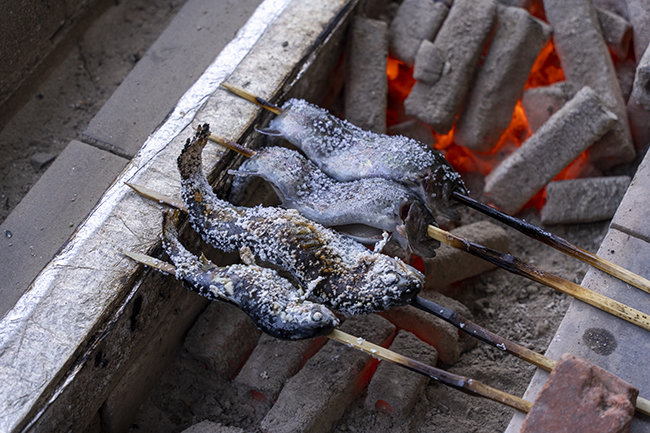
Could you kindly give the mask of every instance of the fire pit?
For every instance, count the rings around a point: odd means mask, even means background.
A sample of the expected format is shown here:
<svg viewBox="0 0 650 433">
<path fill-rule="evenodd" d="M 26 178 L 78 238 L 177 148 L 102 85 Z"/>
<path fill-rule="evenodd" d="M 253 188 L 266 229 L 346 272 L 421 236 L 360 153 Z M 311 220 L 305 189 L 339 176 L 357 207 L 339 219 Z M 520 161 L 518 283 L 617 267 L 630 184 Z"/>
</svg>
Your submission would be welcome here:
<svg viewBox="0 0 650 433">
<path fill-rule="evenodd" d="M 181 101 L 169 120 L 146 142 L 132 166 L 126 169 L 67 247 L 34 282 L 31 290 L 3 322 L 1 361 L 7 376 L 21 377 L 6 395 L 3 422 L 11 431 L 31 427 L 47 430 L 82 430 L 93 423 L 111 431 L 178 431 L 204 420 L 254 431 L 503 431 L 515 411 L 489 401 L 472 398 L 334 342 L 319 339 L 288 343 L 261 334 L 244 314 L 225 304 L 209 303 L 180 287 L 174 279 L 136 267 L 118 251 L 131 249 L 159 256 L 160 207 L 134 195 L 122 182 L 139 183 L 178 198 L 177 155 L 196 124 L 209 123 L 214 133 L 256 150 L 266 142 L 254 129 L 267 125 L 270 115 L 216 86 L 225 79 L 275 103 L 297 96 L 325 106 L 374 131 L 410 135 L 441 150 L 465 179 L 474 196 L 537 223 L 584 223 L 555 226 L 553 232 L 593 252 L 602 241 L 614 209 L 594 216 L 573 205 L 581 196 L 562 205 L 553 204 L 554 188 L 539 192 L 548 182 L 599 175 L 603 180 L 568 188 L 601 189 L 620 201 L 630 179 L 618 176 L 634 173 L 628 164 L 645 143 L 631 141 L 644 131 L 629 128 L 616 73 L 609 50 L 627 58 L 630 29 L 596 40 L 596 67 L 608 77 L 592 77 L 575 65 L 565 68 L 565 58 L 578 56 L 564 31 L 566 12 L 552 2 L 545 2 L 547 24 L 541 8 L 508 8 L 487 0 L 478 7 L 472 1 L 434 2 L 405 0 L 399 10 L 346 0 L 326 3 L 266 1 L 245 29 L 249 46 L 223 53 Z M 571 302 L 567 297 L 443 245 L 434 259 L 406 258 L 427 273 L 427 288 L 423 296 L 473 319 L 486 328 L 538 352 L 545 351 Z M 366 340 L 520 396 L 536 370 L 524 362 L 466 336 L 447 323 L 407 306 L 344 322 L 343 329 Z M 439 223 L 463 237 L 512 254 L 579 284 L 589 267 L 464 207 L 457 222 L 440 217 Z M 585 329 L 585 356 L 647 392 L 647 378 L 630 372 L 622 351 L 604 352 L 597 342 L 612 335 L 619 347 L 631 346 L 620 339 L 630 326 L 608 316 L 613 325 Z M 599 254 L 611 256 L 633 244 L 642 253 L 650 236 L 626 221 L 620 210 Z M 212 144 L 203 154 L 218 195 L 227 195 L 232 178 L 226 171 L 239 165 L 243 158 Z M 592 25 L 581 32 L 587 40 L 623 18 L 606 10 L 585 9 Z M 229 259 L 201 243 L 185 228 L 184 244 L 223 265 Z M 245 204 L 276 204 L 268 187 L 254 183 Z M 409 34 L 408 23 L 424 19 L 427 5 L 432 7 L 426 32 Z M 633 185 L 624 202 L 643 209 L 640 181 Z M 576 145 L 551 162 L 547 144 Z M 39 358 L 40 366 L 26 371 L 14 359 Z M 343 72 L 362 57 L 363 74 L 353 68 L 344 86 Z M 575 302 L 570 311 L 589 318 L 591 309 Z M 531 112 L 539 100 L 553 100 L 546 111 Z M 553 205 L 560 216 L 546 217 L 538 209 Z M 552 357 L 578 348 L 556 344 Z M 642 306 L 644 293 L 635 294 L 627 305 Z M 638 341 L 647 341 L 646 331 L 634 329 Z M 559 330 L 569 335 L 572 315 Z M 586 286 L 601 277 L 589 270 Z M 632 429 L 642 429 L 646 420 L 637 417 Z M 368 82 L 383 82 L 375 91 L 366 89 Z M 632 262 L 633 272 L 648 273 Z M 644 118 L 642 106 L 633 118 Z M 590 351 L 607 358 L 589 358 Z M 539 170 L 538 159 L 549 159 Z M 525 121 L 530 111 L 534 126 Z"/>
</svg>

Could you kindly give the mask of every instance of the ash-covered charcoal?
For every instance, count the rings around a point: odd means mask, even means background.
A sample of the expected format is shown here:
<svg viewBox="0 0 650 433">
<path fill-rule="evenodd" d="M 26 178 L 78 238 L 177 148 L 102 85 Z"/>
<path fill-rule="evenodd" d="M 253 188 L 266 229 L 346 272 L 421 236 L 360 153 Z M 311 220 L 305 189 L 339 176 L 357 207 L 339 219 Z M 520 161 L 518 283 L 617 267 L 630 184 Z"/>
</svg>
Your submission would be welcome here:
<svg viewBox="0 0 650 433">
<path fill-rule="evenodd" d="M 392 232 L 393 237 L 408 254 L 414 253 L 423 257 L 435 257 L 435 249 L 441 245 L 427 235 L 427 228 L 429 224 L 437 225 L 433 217 L 424 207 L 419 198 L 408 188 L 390 180 L 379 178 L 362 179 L 349 182 L 337 182 L 326 175 L 314 164 L 296 151 L 281 147 L 263 148 L 238 168 L 229 172 L 239 176 L 258 176 L 269 182 L 282 202 L 283 207 L 297 210 L 305 217 L 327 227 L 341 228 L 343 232 L 364 243 L 375 243 L 381 239 L 382 231 Z"/>
<path fill-rule="evenodd" d="M 297 211 L 262 207 L 247 208 L 235 206 L 216 197 L 203 173 L 201 154 L 210 133 L 208 125 L 202 125 L 192 141 L 188 141 L 178 159 L 178 165 L 181 176 L 181 193 L 194 228 L 207 242 L 224 251 L 236 251 L 247 246 L 258 259 L 286 271 L 299 281 L 304 291 L 304 298 L 320 303 L 348 315 L 368 314 L 408 303 L 423 287 L 424 277 L 418 271 L 399 260 L 380 254 L 373 253 L 360 244 L 301 216 Z"/>
<path fill-rule="evenodd" d="M 232 303 L 248 315 L 259 329 L 273 337 L 291 340 L 304 339 L 327 335 L 340 323 L 335 314 L 324 306 L 303 299 L 299 290 L 287 280 L 278 275 L 275 271 L 252 264 L 218 267 L 204 257 L 198 258 L 185 249 L 178 239 L 176 227 L 177 218 L 170 210 L 163 213 L 163 245 L 176 267 L 176 277 L 182 280 L 188 288 L 212 300 L 219 300 Z"/>
<path fill-rule="evenodd" d="M 405 137 L 375 134 L 361 129 L 346 121 L 337 118 L 326 111 L 303 100 L 291 99 L 284 104 L 282 113 L 270 121 L 269 127 L 259 132 L 284 138 L 302 150 L 310 160 L 329 176 L 339 181 L 346 182 L 366 178 L 382 178 L 396 181 L 409 187 L 419 195 L 435 217 L 440 214 L 457 221 L 458 217 L 454 209 L 458 205 L 451 201 L 451 194 L 456 191 L 466 196 L 467 191 L 461 178 L 441 154 L 419 142 Z"/>
</svg>

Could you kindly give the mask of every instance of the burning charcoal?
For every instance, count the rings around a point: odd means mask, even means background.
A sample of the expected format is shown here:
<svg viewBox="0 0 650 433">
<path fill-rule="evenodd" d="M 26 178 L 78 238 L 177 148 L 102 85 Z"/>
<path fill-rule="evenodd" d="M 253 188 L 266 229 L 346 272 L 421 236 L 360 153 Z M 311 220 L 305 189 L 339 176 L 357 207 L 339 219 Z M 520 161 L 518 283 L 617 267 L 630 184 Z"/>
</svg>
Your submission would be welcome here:
<svg viewBox="0 0 650 433">
<path fill-rule="evenodd" d="M 420 44 L 424 40 L 432 41 L 448 13 L 449 9 L 445 4 L 431 0 L 405 0 L 400 6 L 395 17 L 390 25 L 389 36 L 389 42 L 390 52 L 392 56 L 402 61 L 407 65 L 412 67 L 414 62 L 416 53 Z"/>
<path fill-rule="evenodd" d="M 633 85 L 635 77 L 636 69 L 636 64 L 634 60 L 630 58 L 624 59 L 626 60 L 619 61 L 615 64 L 617 76 L 621 90 L 622 96 L 625 101 L 629 101 L 629 99 L 633 89 Z"/>
<path fill-rule="evenodd" d="M 616 14 L 623 18 L 629 22 L 630 20 L 628 12 L 628 8 L 626 0 L 592 0 L 593 5 L 599 8 Z"/>
<path fill-rule="evenodd" d="M 443 245 L 438 249 L 436 258 L 424 260 L 426 268 L 427 282 L 425 287 L 427 291 L 435 290 L 439 291 L 451 283 L 476 276 L 495 268 L 496 266 L 488 262 L 475 257 L 447 245 Z M 462 226 L 450 232 L 457 235 L 493 249 L 504 252 L 508 252 L 509 242 L 507 234 L 502 228 L 489 222 L 485 221 Z"/>
<path fill-rule="evenodd" d="M 570 426 L 569 431 L 597 433 L 619 433 L 628 432 L 634 415 L 635 404 L 639 390 L 621 379 L 586 360 L 571 354 L 563 354 L 535 401 L 522 426 L 521 433 L 534 433 L 568 431 L 566 427 Z"/>
<path fill-rule="evenodd" d="M 631 179 L 627 176 L 588 178 L 550 182 L 546 189 L 546 203 L 541 212 L 541 222 L 546 225 L 559 224 L 583 223 L 607 220 L 612 218 L 630 183 Z"/>
<path fill-rule="evenodd" d="M 632 36 L 632 27 L 628 21 L 616 14 L 600 8 L 596 8 L 596 10 L 603 36 L 611 52 L 616 55 L 618 59 L 625 59 L 628 53 Z"/>
<path fill-rule="evenodd" d="M 286 381 L 298 372 L 302 366 L 311 355 L 316 352 L 328 341 L 324 338 L 308 340 L 292 341 L 280 340 L 263 334 L 254 350 L 234 380 L 240 390 L 247 394 L 254 400 L 268 404 L 269 408 L 275 401 Z"/>
<path fill-rule="evenodd" d="M 522 103 L 530 128 L 533 133 L 542 125 L 557 111 L 576 94 L 571 85 L 563 81 L 549 85 L 531 88 L 525 91 L 522 99 Z"/>
<path fill-rule="evenodd" d="M 364 129 L 379 133 L 385 133 L 386 125 L 387 92 L 388 88 L 386 70 L 388 51 L 387 26 L 385 22 L 356 16 L 352 28 L 352 34 L 345 94 L 345 106 L 346 118 L 352 123 Z"/>
<path fill-rule="evenodd" d="M 650 110 L 650 45 L 641 58 L 637 67 L 633 87 L 633 95 L 637 102 Z"/>
<path fill-rule="evenodd" d="M 387 131 L 388 135 L 399 135 L 413 139 L 426 145 L 432 147 L 435 143 L 431 128 L 427 125 L 414 119 L 390 126 Z"/>
<path fill-rule="evenodd" d="M 554 44 L 560 59 L 567 82 L 577 89 L 588 86 L 595 91 L 607 108 L 616 115 L 617 120 L 610 132 L 604 136 L 588 152 L 589 160 L 602 169 L 633 160 L 635 156 L 635 150 L 631 138 L 624 101 L 617 80 L 616 73 L 611 56 L 600 30 L 597 14 L 590 0 L 544 0 L 546 16 L 553 29 Z"/>
<path fill-rule="evenodd" d="M 635 53 L 635 59 L 639 62 L 650 42 L 650 3 L 646 0 L 627 0 L 627 6 L 629 14 L 629 20 L 632 26 L 633 30 L 634 49 Z"/>
<path fill-rule="evenodd" d="M 457 122 L 454 137 L 455 143 L 476 151 L 486 152 L 492 149 L 511 122 L 513 112 L 518 100 L 521 98 L 527 78 L 539 52 L 548 40 L 549 31 L 544 31 L 542 22 L 531 17 L 529 13 L 520 8 L 499 6 L 498 10 L 496 31 L 490 43 L 489 49 L 467 98 Z"/>
<path fill-rule="evenodd" d="M 484 191 L 491 202 L 506 213 L 515 214 L 522 208 L 524 204 L 559 173 L 566 166 L 607 132 L 616 123 L 617 117 L 606 108 L 594 91 L 586 87 L 577 93 L 575 97 L 554 114 L 536 133 L 523 143 L 521 147 L 507 158 L 493 171 L 487 176 Z"/>
<path fill-rule="evenodd" d="M 630 126 L 636 149 L 641 153 L 644 153 L 650 143 L 650 110 L 646 109 L 636 101 L 635 97 L 631 95 L 628 101 L 627 108 Z"/>
<path fill-rule="evenodd" d="M 406 113 L 415 117 L 431 125 L 438 133 L 445 134 L 450 130 L 467 93 L 481 54 L 496 20 L 496 4 L 494 0 L 456 0 L 433 43 L 428 48 L 427 41 L 423 41 L 416 57 L 415 70 L 431 69 L 422 65 L 430 65 L 435 71 L 439 72 L 439 76 L 415 77 L 417 81 L 405 102 Z"/>
<path fill-rule="evenodd" d="M 534 8 L 542 9 L 541 0 L 497 0 L 502 4 L 506 6 L 519 7 L 530 11 Z"/>
<path fill-rule="evenodd" d="M 365 387 L 370 379 L 366 369 L 378 363 L 371 356 L 334 341 L 330 341 L 308 361 L 302 369 L 286 383 L 275 404 L 262 421 L 261 430 L 277 433 L 302 432 L 328 432 L 340 418 L 353 400 Z M 341 331 L 360 336 L 375 344 L 380 345 L 393 337 L 396 328 L 386 320 L 376 315 L 349 318 L 341 327 Z"/>
<path fill-rule="evenodd" d="M 407 370 L 398 365 L 382 362 L 375 373 L 369 385 L 364 405 L 367 410 L 377 410 L 384 411 L 397 417 L 405 417 L 409 415 L 424 390 L 430 379 L 422 375 Z M 408 331 L 400 330 L 390 347 L 390 350 L 432 366 L 436 365 L 437 353 L 434 348 L 420 340 Z"/>
</svg>

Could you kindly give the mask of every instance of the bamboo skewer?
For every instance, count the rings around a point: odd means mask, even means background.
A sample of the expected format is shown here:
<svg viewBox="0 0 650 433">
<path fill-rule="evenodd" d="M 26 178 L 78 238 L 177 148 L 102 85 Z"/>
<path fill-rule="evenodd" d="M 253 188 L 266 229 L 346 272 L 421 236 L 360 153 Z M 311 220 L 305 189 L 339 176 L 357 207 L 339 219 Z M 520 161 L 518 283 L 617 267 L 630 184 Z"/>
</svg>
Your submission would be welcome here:
<svg viewBox="0 0 650 433">
<path fill-rule="evenodd" d="M 415 307 L 441 318 L 459 329 L 492 346 L 504 351 L 540 368 L 549 372 L 554 368 L 556 361 L 504 338 L 470 321 L 452 310 L 418 296 L 410 303 Z M 173 199 L 162 195 L 150 189 L 140 185 L 127 183 L 135 191 L 142 196 L 185 211 L 184 205 Z M 127 252 L 121 252 L 139 262 L 167 273 L 174 275 L 175 269 L 173 265 L 167 263 L 143 254 Z M 650 415 L 650 401 L 638 396 L 636 406 L 638 412 Z"/>
<path fill-rule="evenodd" d="M 513 228 L 530 237 L 546 244 L 566 254 L 578 259 L 643 291 L 650 293 L 650 281 L 624 268 L 572 244 L 562 238 L 524 221 L 501 212 L 489 206 L 454 191 L 452 197 L 456 200 L 497 220 Z M 264 108 L 276 114 L 282 114 L 281 108 L 238 87 L 225 83 L 220 83 L 223 87 L 235 94 Z M 221 143 L 218 138 L 211 135 L 210 139 L 219 143 L 230 149 L 250 157 L 256 153 L 234 143 Z M 234 144 L 237 148 L 230 146 Z"/>
<path fill-rule="evenodd" d="M 446 321 L 466 333 L 488 344 L 540 368 L 548 372 L 552 371 L 557 362 L 550 358 L 531 350 L 512 341 L 506 339 L 474 323 L 452 310 L 418 296 L 411 303 L 411 305 L 426 312 L 434 315 Z M 650 415 L 650 401 L 644 398 L 639 396 L 636 402 L 636 410 L 646 415 Z"/>
<path fill-rule="evenodd" d="M 564 293 L 629 322 L 646 330 L 650 331 L 650 318 L 646 314 L 591 290 L 545 271 L 509 254 L 505 254 L 474 243 L 433 226 L 429 225 L 428 230 L 429 236 L 453 247 L 472 254 L 515 274 L 520 275 Z"/>
<path fill-rule="evenodd" d="M 644 278 L 625 269 L 620 266 L 587 251 L 571 243 L 566 240 L 532 224 L 499 211 L 492 207 L 477 201 L 471 198 L 455 192 L 451 196 L 456 200 L 515 229 L 528 236 L 552 247 L 564 253 L 580 260 L 590 265 L 650 294 L 650 280 Z"/>
<path fill-rule="evenodd" d="M 470 395 L 486 398 L 503 404 L 526 413 L 533 407 L 531 402 L 484 384 L 478 381 L 454 374 L 431 366 L 410 358 L 346 333 L 335 328 L 327 337 L 366 353 L 377 358 L 382 359 L 428 377 Z M 175 269 L 173 265 L 144 254 L 122 251 L 123 254 L 138 262 L 175 276 Z"/>
</svg>

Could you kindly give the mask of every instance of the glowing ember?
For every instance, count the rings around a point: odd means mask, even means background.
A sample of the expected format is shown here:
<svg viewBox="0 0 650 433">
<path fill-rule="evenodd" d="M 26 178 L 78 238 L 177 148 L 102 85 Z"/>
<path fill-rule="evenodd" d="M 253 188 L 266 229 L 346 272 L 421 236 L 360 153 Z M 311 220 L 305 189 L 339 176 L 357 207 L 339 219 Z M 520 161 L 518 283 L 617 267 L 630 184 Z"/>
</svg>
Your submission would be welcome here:
<svg viewBox="0 0 650 433">
<path fill-rule="evenodd" d="M 477 172 L 483 175 L 487 175 L 506 157 L 532 135 L 520 100 L 516 105 L 510 125 L 493 149 L 485 153 L 473 151 L 458 145 L 454 141 L 454 127 L 448 134 L 442 135 L 432 132 L 435 139 L 435 148 L 443 153 L 452 166 L 460 173 L 471 172 Z M 412 69 L 399 60 L 388 57 L 387 73 L 389 88 L 387 118 L 387 127 L 407 120 L 404 111 L 403 103 L 410 92 L 415 82 Z M 528 78 L 525 89 L 533 87 L 545 86 L 565 79 L 552 40 L 540 52 Z M 562 171 L 554 180 L 560 180 L 578 177 L 587 164 L 586 154 L 583 154 Z M 541 190 L 526 206 L 540 208 L 544 205 L 545 191 Z"/>
</svg>

